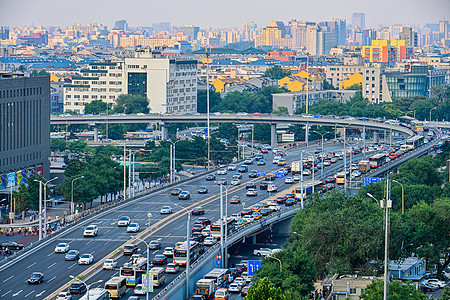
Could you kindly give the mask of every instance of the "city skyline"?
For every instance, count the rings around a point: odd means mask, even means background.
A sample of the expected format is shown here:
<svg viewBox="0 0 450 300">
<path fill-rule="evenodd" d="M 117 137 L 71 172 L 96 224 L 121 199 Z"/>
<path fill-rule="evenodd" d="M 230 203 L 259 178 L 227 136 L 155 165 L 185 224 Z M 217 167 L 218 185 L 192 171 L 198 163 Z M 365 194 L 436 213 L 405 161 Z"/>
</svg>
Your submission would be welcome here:
<svg viewBox="0 0 450 300">
<path fill-rule="evenodd" d="M 0 25 L 13 26 L 37 25 L 48 26 L 68 26 L 78 23 L 84 24 L 96 22 L 107 25 L 110 30 L 116 20 L 126 19 L 131 27 L 150 26 L 154 23 L 169 22 L 176 26 L 191 24 L 202 27 L 237 27 L 249 21 L 253 21 L 261 28 L 266 26 L 272 20 L 287 21 L 291 19 L 318 21 L 328 20 L 334 18 L 347 20 L 347 24 L 351 24 L 351 17 L 354 12 L 361 12 L 366 14 L 366 26 L 402 24 L 418 25 L 422 26 L 427 23 L 432 23 L 448 18 L 442 13 L 449 12 L 450 6 L 446 0 L 430 0 L 425 7 L 420 0 L 402 0 L 393 2 L 386 0 L 369 3 L 362 3 L 356 0 L 349 0 L 344 3 L 331 0 L 323 0 L 312 3 L 304 3 L 296 1 L 285 1 L 283 6 L 277 7 L 267 0 L 240 2 L 236 0 L 230 0 L 218 10 L 215 5 L 209 4 L 210 9 L 206 11 L 208 2 L 201 0 L 197 1 L 193 4 L 178 0 L 171 1 L 172 5 L 164 8 L 164 3 L 150 3 L 143 1 L 132 1 L 137 5 L 125 10 L 120 7 L 121 2 L 117 0 L 89 2 L 85 0 L 74 2 L 58 2 L 51 0 L 44 0 L 37 2 L 29 0 L 17 1 L 3 0 L 0 6 Z M 171 7 L 180 8 L 174 11 Z"/>
</svg>

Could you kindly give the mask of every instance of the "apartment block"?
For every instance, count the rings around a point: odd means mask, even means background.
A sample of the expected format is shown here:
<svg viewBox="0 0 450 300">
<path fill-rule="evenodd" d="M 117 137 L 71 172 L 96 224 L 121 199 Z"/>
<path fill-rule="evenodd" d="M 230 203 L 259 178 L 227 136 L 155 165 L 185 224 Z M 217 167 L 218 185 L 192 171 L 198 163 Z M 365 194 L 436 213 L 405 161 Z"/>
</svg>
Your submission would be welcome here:
<svg viewBox="0 0 450 300">
<path fill-rule="evenodd" d="M 373 40 L 371 46 L 362 46 L 361 54 L 364 58 L 365 62 L 381 62 L 385 63 L 396 62 L 400 62 L 406 59 L 410 59 L 413 55 L 413 48 L 406 46 L 405 40 Z"/>
<path fill-rule="evenodd" d="M 362 71 L 364 67 L 363 65 L 328 65 L 327 64 L 325 73 L 326 75 L 326 80 L 336 88 L 340 87 L 339 86 L 340 81 L 348 79 L 348 77 L 356 73 L 358 73 L 362 74 Z"/>
</svg>

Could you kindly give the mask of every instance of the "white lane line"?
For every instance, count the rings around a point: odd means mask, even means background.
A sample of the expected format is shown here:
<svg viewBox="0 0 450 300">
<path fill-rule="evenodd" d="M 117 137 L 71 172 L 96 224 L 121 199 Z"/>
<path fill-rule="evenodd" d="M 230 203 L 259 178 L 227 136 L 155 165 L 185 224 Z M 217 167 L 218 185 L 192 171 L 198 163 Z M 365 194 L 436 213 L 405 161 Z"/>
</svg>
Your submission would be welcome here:
<svg viewBox="0 0 450 300">
<path fill-rule="evenodd" d="M 47 255 L 48 257 L 53 254 L 53 252 Z"/>
<path fill-rule="evenodd" d="M 10 276 L 10 277 L 2 281 L 5 282 L 6 282 L 14 277 L 15 276 Z"/>
<path fill-rule="evenodd" d="M 105 243 L 103 244 L 106 245 L 112 241 L 113 240 L 109 240 Z"/>
<path fill-rule="evenodd" d="M 35 297 L 39 297 L 46 292 L 45 290 L 40 293 L 35 295 L 37 296 Z"/>
<path fill-rule="evenodd" d="M 76 265 L 78 264 L 76 263 L 72 264 L 72 265 L 67 268 L 70 269 Z"/>
<path fill-rule="evenodd" d="M 108 230 L 104 232 L 104 234 L 108 233 L 110 230 L 109 228 Z"/>
<path fill-rule="evenodd" d="M 156 254 L 158 251 L 159 250 L 154 250 L 156 251 L 152 252 L 152 254 Z"/>
<path fill-rule="evenodd" d="M 94 240 L 93 239 L 88 242 L 85 244 L 87 245 L 93 242 Z"/>
<path fill-rule="evenodd" d="M 36 262 L 34 262 L 34 263 L 27 267 L 28 268 L 30 268 L 36 264 L 38 263 Z"/>
<path fill-rule="evenodd" d="M 11 293 L 12 290 L 10 290 L 4 294 L 0 296 L 0 298 L 2 298 L 10 293 Z"/>
<path fill-rule="evenodd" d="M 13 294 L 12 296 L 14 297 L 19 295 L 23 290 L 22 290 L 18 291 L 18 292 Z"/>
<path fill-rule="evenodd" d="M 111 277 L 111 278 L 116 276 L 118 273 L 117 271 L 116 273 L 114 273 Z"/>
<path fill-rule="evenodd" d="M 47 269 L 49 269 L 55 265 L 56 265 L 56 262 L 47 267 Z"/>
<path fill-rule="evenodd" d="M 94 251 L 90 253 L 92 255 L 96 252 L 95 249 Z"/>
<path fill-rule="evenodd" d="M 29 296 L 35 292 L 35 290 L 34 290 L 29 293 L 24 296 L 27 297 Z"/>
<path fill-rule="evenodd" d="M 50 282 L 56 278 L 58 276 L 55 276 L 53 277 L 46 282 Z"/>
<path fill-rule="evenodd" d="M 169 237 L 171 234 L 170 232 L 169 234 L 165 236 L 165 238 Z"/>
</svg>

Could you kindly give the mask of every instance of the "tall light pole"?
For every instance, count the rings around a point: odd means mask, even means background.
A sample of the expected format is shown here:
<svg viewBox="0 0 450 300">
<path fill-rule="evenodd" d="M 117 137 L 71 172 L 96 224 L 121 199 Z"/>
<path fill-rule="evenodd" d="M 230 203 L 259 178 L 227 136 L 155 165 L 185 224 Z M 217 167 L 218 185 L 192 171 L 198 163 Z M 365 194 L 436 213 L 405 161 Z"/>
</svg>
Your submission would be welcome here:
<svg viewBox="0 0 450 300">
<path fill-rule="evenodd" d="M 43 190 L 44 195 L 43 196 L 44 200 L 43 198 L 44 221 L 45 235 L 43 236 L 46 236 L 47 224 L 46 204 L 47 199 L 46 198 L 46 190 L 47 184 L 59 178 L 57 177 L 56 177 L 52 179 L 47 181 L 44 183 L 43 184 L 44 189 Z"/>
<path fill-rule="evenodd" d="M 210 169 L 210 103 L 209 84 L 209 61 L 210 51 L 208 54 L 208 49 L 205 47 L 207 62 L 207 68 L 206 72 L 207 78 L 207 123 L 207 139 L 208 149 L 207 153 L 208 157 L 207 156 L 208 162 L 207 167 L 208 165 L 208 172 Z"/>
<path fill-rule="evenodd" d="M 190 244 L 191 246 L 190 239 L 190 222 L 191 212 L 186 208 L 174 203 L 176 206 L 186 211 L 187 213 L 187 224 L 186 245 L 187 249 L 186 272 L 186 299 L 189 299 L 189 286 L 190 266 Z"/>
<path fill-rule="evenodd" d="M 392 180 L 392 182 L 394 182 L 400 185 L 402 189 L 402 214 L 404 214 L 404 187 L 402 183 L 401 183 L 396 180 Z"/>
<path fill-rule="evenodd" d="M 85 285 L 87 290 L 86 293 L 87 300 L 89 300 L 89 288 L 92 284 L 99 283 L 103 282 L 103 280 L 99 280 L 89 285 L 84 281 L 79 278 L 76 277 L 72 275 L 69 275 L 69 277 L 73 279 L 81 282 Z"/>
<path fill-rule="evenodd" d="M 431 120 L 432 110 L 437 109 L 437 107 L 432 108 L 430 110 L 429 117 L 430 127 L 431 125 Z"/>
<path fill-rule="evenodd" d="M 123 177 L 123 200 L 126 200 L 126 145 L 124 145 L 123 160 L 123 167 L 124 165 L 123 172 L 124 170 Z"/>
<path fill-rule="evenodd" d="M 74 211 L 74 206 L 73 195 L 73 191 L 74 181 L 76 181 L 76 180 L 84 178 L 84 176 L 79 176 L 81 177 L 74 178 L 71 183 L 71 214 L 73 217 Z"/>
<path fill-rule="evenodd" d="M 321 177 L 323 177 L 323 159 L 324 151 L 323 147 L 324 143 L 324 135 L 328 134 L 330 132 L 328 131 L 324 133 L 321 133 L 317 131 L 312 131 L 320 135 L 321 137 Z"/>
<path fill-rule="evenodd" d="M 309 112 L 309 55 L 307 55 L 306 72 L 306 114 L 310 113 Z M 308 148 L 309 144 L 309 122 L 307 122 L 305 129 L 305 137 L 306 145 Z"/>
<path fill-rule="evenodd" d="M 228 211 L 228 188 L 221 184 L 220 187 L 220 199 L 221 201 L 220 206 L 221 216 L 220 218 L 222 223 L 221 230 L 221 246 L 222 264 L 222 268 L 226 268 L 227 264 L 227 239 L 228 229 L 227 225 Z M 223 206 L 223 188 L 225 188 L 225 217 L 223 214 L 224 211 Z"/>
<path fill-rule="evenodd" d="M 174 182 L 173 177 L 175 176 L 176 168 L 176 143 L 181 141 L 183 140 L 177 140 L 174 142 L 168 140 L 171 144 L 171 151 L 170 163 L 171 167 L 170 168 L 170 183 L 172 183 Z M 172 152 L 172 148 L 173 146 L 173 150 Z M 208 159 L 209 161 L 209 158 Z"/>
<path fill-rule="evenodd" d="M 266 257 L 271 258 L 277 260 L 280 264 L 280 274 L 282 274 L 282 264 L 281 260 L 271 255 L 269 255 Z"/>
<path fill-rule="evenodd" d="M 149 275 L 149 249 L 150 251 L 149 244 L 147 242 L 142 239 L 138 238 L 134 236 L 131 237 L 134 238 L 139 241 L 145 244 L 146 246 L 147 260 L 146 273 L 148 277 Z M 146 296 L 146 300 L 150 299 L 149 298 L 149 293 L 147 288 Z"/>
<path fill-rule="evenodd" d="M 39 182 L 39 242 L 42 238 L 42 183 L 43 185 L 42 181 L 35 179 L 34 180 L 35 182 Z M 11 204 L 12 206 L 12 203 Z"/>
</svg>

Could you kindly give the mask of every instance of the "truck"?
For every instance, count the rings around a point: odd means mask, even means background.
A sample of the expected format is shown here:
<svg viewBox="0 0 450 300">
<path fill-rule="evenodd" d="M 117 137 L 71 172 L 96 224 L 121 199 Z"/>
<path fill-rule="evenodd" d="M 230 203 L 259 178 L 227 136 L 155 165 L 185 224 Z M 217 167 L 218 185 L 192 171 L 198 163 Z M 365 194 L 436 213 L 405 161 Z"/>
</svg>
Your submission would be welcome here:
<svg viewBox="0 0 450 300">
<path fill-rule="evenodd" d="M 368 160 L 363 160 L 359 161 L 358 165 L 359 171 L 363 174 L 368 173 L 366 172 L 370 171 L 370 161 Z"/>
<path fill-rule="evenodd" d="M 212 299 L 214 298 L 215 290 L 215 283 L 214 279 L 201 279 L 197 281 L 196 286 L 196 295 L 201 295 L 205 297 L 205 299 Z"/>
<path fill-rule="evenodd" d="M 300 174 L 302 169 L 302 162 L 300 161 L 295 161 L 291 163 L 291 171 L 293 175 L 296 174 Z"/>
</svg>

